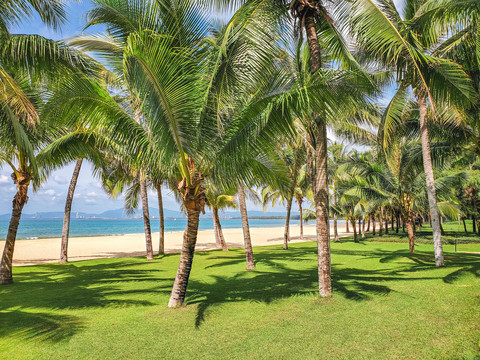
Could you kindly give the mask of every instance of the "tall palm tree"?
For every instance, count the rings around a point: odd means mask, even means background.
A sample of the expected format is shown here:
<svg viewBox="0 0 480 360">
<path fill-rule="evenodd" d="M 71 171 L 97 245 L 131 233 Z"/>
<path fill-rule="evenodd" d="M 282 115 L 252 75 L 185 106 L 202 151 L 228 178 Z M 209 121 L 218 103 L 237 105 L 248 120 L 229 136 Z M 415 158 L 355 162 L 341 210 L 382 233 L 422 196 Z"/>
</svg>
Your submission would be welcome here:
<svg viewBox="0 0 480 360">
<path fill-rule="evenodd" d="M 469 80 L 462 68 L 452 61 L 430 55 L 443 36 L 447 35 L 452 19 L 444 12 L 443 24 L 435 20 L 435 14 L 447 3 L 452 3 L 456 1 L 416 0 L 404 0 L 400 5 L 390 0 L 354 0 L 337 7 L 336 14 L 345 24 L 349 24 L 351 34 L 357 41 L 360 48 L 372 58 L 396 72 L 399 88 L 391 103 L 387 114 L 384 138 L 387 144 L 389 140 L 389 128 L 398 122 L 406 93 L 410 92 L 418 102 L 424 167 L 434 239 L 436 266 L 442 266 L 444 261 L 434 176 L 430 145 L 429 127 L 427 120 L 427 107 L 430 106 L 434 111 L 440 103 L 467 104 L 471 96 L 471 88 Z"/>
<path fill-rule="evenodd" d="M 18 188 L 12 204 L 13 209 L 0 266 L 0 284 L 12 284 L 12 262 L 17 230 L 23 208 L 28 199 L 28 190 L 31 183 L 38 187 L 44 178 L 38 167 L 42 163 L 38 158 L 43 147 L 56 136 L 63 134 L 61 129 L 56 130 L 47 123 L 42 123 L 40 113 L 44 104 L 46 95 L 55 81 L 76 71 L 92 72 L 98 68 L 62 43 L 49 40 L 37 35 L 13 35 L 8 32 L 9 26 L 24 20 L 36 12 L 47 25 L 58 27 L 65 19 L 65 13 L 61 2 L 54 0 L 23 1 L 9 0 L 0 6 L 0 36 L 1 40 L 0 73 L 0 80 L 2 87 L 0 94 L 1 109 L 0 114 L 0 125 L 2 132 L 0 143 L 0 161 L 12 169 L 12 179 Z"/>
</svg>

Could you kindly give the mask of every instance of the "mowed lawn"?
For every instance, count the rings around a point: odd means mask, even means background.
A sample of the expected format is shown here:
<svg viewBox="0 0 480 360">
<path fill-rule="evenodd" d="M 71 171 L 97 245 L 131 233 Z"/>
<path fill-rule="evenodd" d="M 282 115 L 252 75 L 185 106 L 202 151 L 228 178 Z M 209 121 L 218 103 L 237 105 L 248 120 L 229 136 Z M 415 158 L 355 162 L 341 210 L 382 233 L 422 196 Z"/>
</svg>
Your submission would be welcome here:
<svg viewBox="0 0 480 360">
<path fill-rule="evenodd" d="M 0 287 L 0 353 L 2 359 L 310 359 L 479 359 L 480 321 L 480 254 L 453 253 L 453 245 L 445 245 L 447 267 L 436 269 L 433 264 L 433 245 L 417 245 L 415 255 L 409 255 L 406 243 L 386 243 L 366 241 L 358 244 L 345 240 L 338 244 L 332 244 L 332 265 L 334 297 L 320 300 L 317 296 L 316 244 L 312 242 L 295 244 L 286 252 L 279 246 L 255 248 L 256 271 L 246 272 L 243 249 L 197 253 L 188 289 L 187 306 L 173 310 L 166 306 L 179 259 L 179 255 L 168 255 L 149 262 L 140 257 L 77 262 L 62 266 L 57 264 L 14 268 L 15 285 Z M 480 252 L 480 245 L 470 244 L 467 250 Z"/>
</svg>

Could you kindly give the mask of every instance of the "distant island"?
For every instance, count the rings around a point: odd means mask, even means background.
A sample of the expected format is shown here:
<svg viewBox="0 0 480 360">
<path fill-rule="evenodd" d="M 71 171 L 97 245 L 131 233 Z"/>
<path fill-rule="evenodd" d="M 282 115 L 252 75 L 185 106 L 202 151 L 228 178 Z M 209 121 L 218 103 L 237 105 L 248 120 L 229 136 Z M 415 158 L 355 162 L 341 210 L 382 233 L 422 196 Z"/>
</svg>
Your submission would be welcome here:
<svg viewBox="0 0 480 360">
<path fill-rule="evenodd" d="M 141 210 L 137 210 L 131 215 L 127 214 L 123 208 L 112 210 L 110 210 L 97 214 L 82 212 L 76 212 L 72 211 L 71 219 L 105 219 L 114 220 L 141 219 L 142 215 Z M 37 213 L 30 214 L 26 213 L 22 214 L 22 219 L 27 220 L 42 220 L 63 219 L 64 213 L 62 212 L 35 212 Z M 286 212 L 270 212 L 264 213 L 263 211 L 251 210 L 253 211 L 248 211 L 249 219 L 286 219 Z M 180 211 L 168 209 L 164 209 L 164 215 L 166 220 L 182 219 L 186 219 L 186 216 Z M 221 219 L 240 219 L 241 217 L 239 211 L 227 211 L 220 213 Z M 151 219 L 158 219 L 159 215 L 158 216 L 159 211 L 158 208 L 149 208 L 150 215 Z M 0 220 L 10 220 L 11 213 L 8 213 L 0 215 Z M 292 211 L 291 219 L 299 219 L 299 213 Z M 212 214 L 209 210 L 200 218 L 211 218 Z"/>
</svg>

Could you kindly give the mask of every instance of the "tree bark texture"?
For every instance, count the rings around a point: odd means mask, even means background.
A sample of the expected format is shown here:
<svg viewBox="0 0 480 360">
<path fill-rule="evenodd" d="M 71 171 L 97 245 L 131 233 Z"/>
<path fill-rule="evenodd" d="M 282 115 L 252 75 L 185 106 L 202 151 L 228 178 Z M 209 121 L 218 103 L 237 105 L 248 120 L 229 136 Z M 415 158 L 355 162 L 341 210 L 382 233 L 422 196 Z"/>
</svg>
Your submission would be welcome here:
<svg viewBox="0 0 480 360">
<path fill-rule="evenodd" d="M 355 220 L 352 219 L 351 221 L 353 229 L 354 235 L 354 242 L 357 243 L 359 242 L 358 239 L 356 227 Z"/>
<path fill-rule="evenodd" d="M 148 197 L 146 180 L 140 178 L 140 188 L 142 204 L 143 218 L 144 222 L 144 226 L 146 245 L 146 252 L 147 260 L 153 260 L 153 252 L 152 239 L 150 221 L 149 212 Z"/>
<path fill-rule="evenodd" d="M 338 231 L 338 225 L 337 216 L 338 215 L 334 214 L 334 241 L 336 242 L 340 242 Z M 348 225 L 348 222 L 347 223 Z"/>
<path fill-rule="evenodd" d="M 162 254 L 161 255 L 165 253 L 165 226 L 164 219 L 163 198 L 162 193 L 161 184 L 157 184 L 155 185 L 157 192 L 159 211 L 159 254 Z"/>
<path fill-rule="evenodd" d="M 375 236 L 376 234 L 376 217 L 374 213 L 372 216 L 372 235 Z"/>
<path fill-rule="evenodd" d="M 17 185 L 17 192 L 13 199 L 12 208 L 12 214 L 7 233 L 5 245 L 0 265 L 0 284 L 2 285 L 14 283 L 13 282 L 12 270 L 13 258 L 16 236 L 23 208 L 28 200 L 28 188 L 31 178 L 22 176 L 20 180 L 15 180 Z"/>
<path fill-rule="evenodd" d="M 430 141 L 429 136 L 429 131 L 426 118 L 427 112 L 426 100 L 424 96 L 416 96 L 419 104 L 420 133 L 421 135 L 422 151 L 424 168 L 426 179 L 426 186 L 430 212 L 431 214 L 432 220 L 433 240 L 434 244 L 435 262 L 437 267 L 443 266 L 444 262 L 443 249 L 441 237 L 441 231 L 439 221 L 439 210 L 438 212 L 433 165 L 431 155 Z"/>
<path fill-rule="evenodd" d="M 365 239 L 365 217 L 363 214 L 362 221 L 362 225 L 361 229 L 362 239 Z"/>
<path fill-rule="evenodd" d="M 182 250 L 180 258 L 180 261 L 175 280 L 168 305 L 170 307 L 177 307 L 183 305 L 186 295 L 186 291 L 189 279 L 189 276 L 192 268 L 199 223 L 200 209 L 188 207 L 187 210 L 187 228 L 184 233 Z"/>
<path fill-rule="evenodd" d="M 327 174 L 327 140 L 326 123 L 324 119 L 316 117 L 315 140 L 315 158 L 316 162 L 315 187 L 314 197 L 316 212 L 316 225 L 317 241 L 318 259 L 319 293 L 321 297 L 331 296 L 332 292 L 331 275 L 330 243 L 329 238 L 329 220 L 328 216 L 329 198 L 329 192 Z M 305 30 L 310 53 L 310 71 L 313 75 L 321 68 L 321 52 L 316 29 L 315 16 L 313 9 L 307 9 L 305 14 L 304 21 Z"/>
<path fill-rule="evenodd" d="M 380 208 L 379 216 L 378 221 L 379 219 L 379 236 L 383 236 L 383 207 Z"/>
<path fill-rule="evenodd" d="M 216 230 L 216 234 L 218 238 L 217 247 L 222 249 L 224 251 L 228 251 L 228 248 L 224 238 L 223 232 L 220 221 L 218 208 L 213 208 L 213 213 L 215 226 Z"/>
<path fill-rule="evenodd" d="M 414 220 L 412 216 L 408 216 L 408 217 L 406 220 L 406 226 L 408 234 L 409 242 L 409 249 L 410 253 L 414 253 L 415 249 L 415 241 L 414 224 Z"/>
<path fill-rule="evenodd" d="M 252 245 L 251 240 L 249 228 L 248 218 L 246 204 L 244 189 L 242 185 L 238 185 L 238 198 L 242 221 L 242 225 L 244 237 L 245 252 L 246 258 L 246 266 L 247 270 L 255 269 Z"/>
<path fill-rule="evenodd" d="M 61 248 L 60 257 L 60 264 L 68 263 L 68 250 L 69 230 L 73 198 L 82 164 L 84 159 L 78 159 L 76 163 L 69 187 L 66 200 L 65 207 L 63 223 L 62 232 Z"/>
<path fill-rule="evenodd" d="M 302 207 L 303 199 L 299 198 L 297 200 L 299 208 L 300 218 L 300 240 L 303 240 L 303 232 L 304 234 L 303 225 L 303 209 Z"/>
<path fill-rule="evenodd" d="M 290 240 L 289 232 L 290 228 L 289 227 L 291 211 L 292 203 L 292 198 L 289 198 L 287 201 L 287 213 L 285 226 L 284 233 L 284 238 L 283 249 L 286 250 L 288 249 L 288 243 Z"/>
</svg>

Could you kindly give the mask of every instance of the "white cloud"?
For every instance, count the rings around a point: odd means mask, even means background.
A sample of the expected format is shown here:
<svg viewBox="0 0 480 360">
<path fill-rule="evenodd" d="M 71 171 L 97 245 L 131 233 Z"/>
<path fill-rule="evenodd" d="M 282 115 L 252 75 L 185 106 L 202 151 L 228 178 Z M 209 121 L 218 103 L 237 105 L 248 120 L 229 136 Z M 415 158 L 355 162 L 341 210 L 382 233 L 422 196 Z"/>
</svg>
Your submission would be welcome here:
<svg viewBox="0 0 480 360">
<path fill-rule="evenodd" d="M 85 203 L 90 204 L 95 204 L 96 202 L 96 200 L 94 199 L 87 199 L 86 198 Z"/>
<path fill-rule="evenodd" d="M 98 196 L 98 194 L 97 193 L 93 191 L 94 192 L 91 192 L 87 193 L 87 196 L 92 197 Z"/>
<path fill-rule="evenodd" d="M 4 175 L 0 175 L 0 184 L 7 184 L 11 182 L 11 180 L 7 177 L 9 176 Z"/>
<path fill-rule="evenodd" d="M 56 193 L 54 190 L 50 189 L 49 189 L 44 192 L 45 194 L 50 196 L 54 196 Z"/>
<path fill-rule="evenodd" d="M 59 175 L 55 175 L 54 177 L 54 181 L 58 184 L 62 185 L 67 184 L 67 180 L 65 176 Z"/>
</svg>

